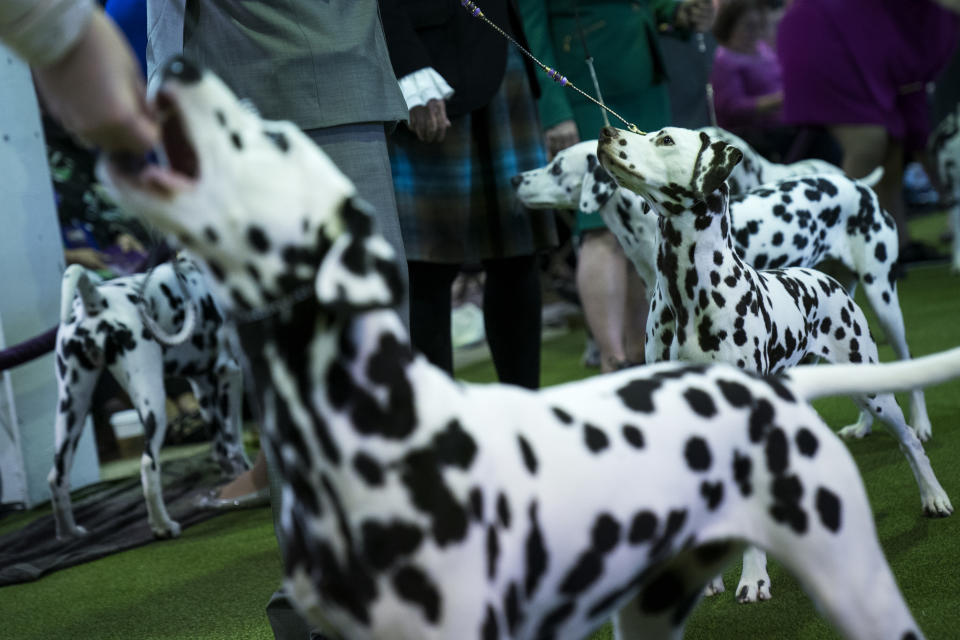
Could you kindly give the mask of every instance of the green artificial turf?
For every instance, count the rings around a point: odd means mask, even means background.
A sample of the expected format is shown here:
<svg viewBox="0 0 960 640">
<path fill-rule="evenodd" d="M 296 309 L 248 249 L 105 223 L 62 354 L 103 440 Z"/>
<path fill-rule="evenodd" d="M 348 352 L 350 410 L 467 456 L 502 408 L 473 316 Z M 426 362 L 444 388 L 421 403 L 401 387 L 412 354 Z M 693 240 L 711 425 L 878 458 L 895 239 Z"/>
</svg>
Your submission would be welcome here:
<svg viewBox="0 0 960 640">
<path fill-rule="evenodd" d="M 180 539 L 152 544 L 49 575 L 32 583 L 0 588 L 0 639 L 20 640 L 62 638 L 135 640 L 140 639 L 272 639 L 263 608 L 282 574 L 268 508 L 227 514 L 186 529 Z M 881 429 L 863 441 L 849 443 L 870 496 L 881 543 L 905 596 L 922 629 L 930 639 L 960 638 L 960 573 L 956 569 L 960 532 L 960 514 L 937 521 L 921 516 L 917 486 L 896 442 Z M 687 623 L 687 639 L 814 639 L 838 637 L 819 618 L 810 601 L 775 561 L 770 560 L 773 600 L 762 604 L 736 605 L 732 593 L 739 577 L 739 565 L 724 573 L 728 593 L 701 602 Z M 901 284 L 901 300 L 911 348 L 916 356 L 960 345 L 960 279 L 950 276 L 945 266 L 913 270 Z M 927 402 L 935 436 L 925 447 L 941 483 L 960 508 L 960 381 L 927 390 Z M 543 351 L 543 385 L 550 385 L 594 374 L 580 366 L 584 336 L 576 331 L 545 343 Z M 854 420 L 857 412 L 848 398 L 822 400 L 815 404 L 829 425 L 838 428 Z M 492 381 L 495 375 L 488 361 L 458 370 L 458 376 L 471 381 Z M 16 528 L 48 510 L 40 509 L 0 520 L 0 534 Z M 922 220 L 932 241 L 943 229 L 942 216 Z M 590 638 L 596 640 L 613 637 L 608 626 Z M 881 359 L 892 360 L 892 350 L 881 344 Z"/>
</svg>

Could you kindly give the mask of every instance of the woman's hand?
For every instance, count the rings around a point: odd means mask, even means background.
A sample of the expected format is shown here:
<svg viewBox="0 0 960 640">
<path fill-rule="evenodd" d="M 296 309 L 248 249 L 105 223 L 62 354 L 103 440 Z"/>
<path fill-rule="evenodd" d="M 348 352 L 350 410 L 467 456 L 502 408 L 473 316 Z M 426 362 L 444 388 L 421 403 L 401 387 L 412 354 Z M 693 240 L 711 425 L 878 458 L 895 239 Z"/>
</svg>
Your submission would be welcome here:
<svg viewBox="0 0 960 640">
<path fill-rule="evenodd" d="M 34 69 L 35 82 L 47 109 L 67 129 L 85 143 L 110 151 L 120 151 L 142 154 L 154 146 L 159 138 L 159 128 L 146 101 L 144 84 L 139 67 L 127 42 L 112 21 L 101 10 L 95 10 L 85 31 L 73 47 L 58 61 L 48 66 Z"/>
<path fill-rule="evenodd" d="M 417 136 L 419 140 L 429 143 L 444 141 L 446 131 L 451 125 L 446 113 L 444 99 L 431 99 L 424 105 L 413 107 L 409 112 L 409 127 Z"/>
</svg>

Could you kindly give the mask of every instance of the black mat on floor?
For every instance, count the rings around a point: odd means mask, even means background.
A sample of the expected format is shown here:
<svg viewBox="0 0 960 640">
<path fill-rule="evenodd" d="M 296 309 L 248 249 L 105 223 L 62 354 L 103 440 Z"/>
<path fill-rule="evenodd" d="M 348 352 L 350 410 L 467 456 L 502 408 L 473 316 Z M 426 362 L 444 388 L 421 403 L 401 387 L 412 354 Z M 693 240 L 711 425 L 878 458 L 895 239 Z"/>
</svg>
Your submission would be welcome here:
<svg viewBox="0 0 960 640">
<path fill-rule="evenodd" d="M 20 529 L 0 536 L 0 586 L 31 581 L 53 572 L 124 550 L 144 545 L 156 540 L 147 522 L 146 507 L 138 473 L 135 477 L 97 483 L 72 493 L 75 521 L 88 530 L 88 536 L 63 542 L 56 539 L 54 520 L 50 514 L 39 517 Z M 180 524 L 183 529 L 225 512 L 198 508 L 193 505 L 194 496 L 222 482 L 219 466 L 204 453 L 192 457 L 164 462 L 161 469 L 165 501 L 171 517 Z"/>
</svg>

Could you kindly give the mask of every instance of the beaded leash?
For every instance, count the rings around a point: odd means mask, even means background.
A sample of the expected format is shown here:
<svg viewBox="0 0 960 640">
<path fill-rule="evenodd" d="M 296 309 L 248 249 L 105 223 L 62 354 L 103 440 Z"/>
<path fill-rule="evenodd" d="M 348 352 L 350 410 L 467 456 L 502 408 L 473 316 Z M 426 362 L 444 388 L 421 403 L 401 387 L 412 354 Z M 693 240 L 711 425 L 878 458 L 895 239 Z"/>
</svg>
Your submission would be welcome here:
<svg viewBox="0 0 960 640">
<path fill-rule="evenodd" d="M 541 62 L 500 27 L 488 19 L 476 3 L 471 0 L 461 0 L 461 5 L 474 17 L 480 19 L 503 36 L 534 62 L 555 82 L 562 86 L 571 88 L 604 110 L 608 112 L 627 125 L 627 130 L 641 135 L 645 133 L 604 104 L 577 87 L 558 71 L 549 67 Z"/>
</svg>

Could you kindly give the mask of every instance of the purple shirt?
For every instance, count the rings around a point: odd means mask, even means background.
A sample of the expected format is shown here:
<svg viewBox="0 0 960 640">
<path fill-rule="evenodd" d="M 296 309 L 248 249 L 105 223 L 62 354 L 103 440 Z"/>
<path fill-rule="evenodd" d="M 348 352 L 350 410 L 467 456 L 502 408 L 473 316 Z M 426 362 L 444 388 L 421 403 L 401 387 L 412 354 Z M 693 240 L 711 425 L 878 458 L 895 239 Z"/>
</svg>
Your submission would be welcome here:
<svg viewBox="0 0 960 640">
<path fill-rule="evenodd" d="M 757 43 L 757 53 L 752 55 L 736 52 L 721 46 L 717 47 L 710 80 L 713 86 L 716 115 L 719 126 L 726 128 L 734 128 L 746 125 L 763 127 L 778 125 L 781 121 L 779 110 L 759 115 L 756 109 L 756 97 L 782 91 L 781 69 L 775 54 L 765 42 L 761 41 Z"/>
</svg>

